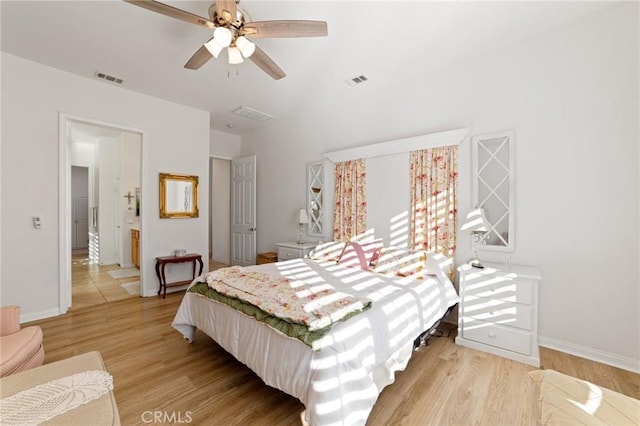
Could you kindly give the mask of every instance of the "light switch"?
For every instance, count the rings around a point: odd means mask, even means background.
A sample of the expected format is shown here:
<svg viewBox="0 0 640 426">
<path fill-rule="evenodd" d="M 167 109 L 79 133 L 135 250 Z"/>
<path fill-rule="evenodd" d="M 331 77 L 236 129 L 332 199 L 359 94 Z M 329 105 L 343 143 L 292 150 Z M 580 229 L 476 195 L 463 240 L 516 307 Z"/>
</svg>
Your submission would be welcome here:
<svg viewBox="0 0 640 426">
<path fill-rule="evenodd" d="M 34 228 L 39 229 L 41 228 L 41 218 L 38 216 L 34 216 L 33 218 L 33 222 Z"/>
</svg>

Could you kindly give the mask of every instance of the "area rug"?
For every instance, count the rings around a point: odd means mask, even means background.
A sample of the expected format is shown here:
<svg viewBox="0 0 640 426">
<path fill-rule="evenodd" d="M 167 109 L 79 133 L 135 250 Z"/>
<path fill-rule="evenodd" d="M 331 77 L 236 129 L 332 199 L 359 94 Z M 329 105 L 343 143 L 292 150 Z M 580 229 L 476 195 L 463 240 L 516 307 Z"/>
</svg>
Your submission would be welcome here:
<svg viewBox="0 0 640 426">
<path fill-rule="evenodd" d="M 134 282 L 129 282 L 121 284 L 121 286 L 128 294 L 133 295 L 140 295 L 140 281 L 132 281 Z"/>
<path fill-rule="evenodd" d="M 112 270 L 108 271 L 109 275 L 115 279 L 119 279 L 124 278 L 137 276 L 141 275 L 139 269 L 135 268 L 125 268 L 123 269 Z"/>
</svg>

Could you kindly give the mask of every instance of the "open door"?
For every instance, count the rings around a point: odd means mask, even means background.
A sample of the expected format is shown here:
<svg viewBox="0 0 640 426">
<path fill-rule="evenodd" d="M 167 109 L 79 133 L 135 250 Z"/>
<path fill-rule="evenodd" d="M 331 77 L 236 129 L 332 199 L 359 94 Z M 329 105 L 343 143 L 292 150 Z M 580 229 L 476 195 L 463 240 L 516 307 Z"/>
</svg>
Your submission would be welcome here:
<svg viewBox="0 0 640 426">
<path fill-rule="evenodd" d="M 256 254 L 256 155 L 232 160 L 231 167 L 232 171 L 231 182 L 232 187 L 231 196 L 231 265 L 247 266 L 255 264 Z"/>
</svg>

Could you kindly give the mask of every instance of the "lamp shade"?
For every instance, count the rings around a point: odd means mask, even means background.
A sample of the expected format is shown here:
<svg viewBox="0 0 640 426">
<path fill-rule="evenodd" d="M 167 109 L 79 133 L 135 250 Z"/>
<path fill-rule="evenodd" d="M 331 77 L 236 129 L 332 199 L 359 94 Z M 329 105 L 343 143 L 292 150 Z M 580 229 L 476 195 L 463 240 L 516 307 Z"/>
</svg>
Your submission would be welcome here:
<svg viewBox="0 0 640 426">
<path fill-rule="evenodd" d="M 465 231 L 474 232 L 488 232 L 490 228 L 484 212 L 484 209 L 480 208 L 475 208 L 467 214 L 465 221 L 459 230 Z"/>
<path fill-rule="evenodd" d="M 228 63 L 233 65 L 234 64 L 239 64 L 243 62 L 244 60 L 243 61 L 242 55 L 240 51 L 237 47 L 229 47 L 228 50 L 228 54 L 229 58 Z"/>
<path fill-rule="evenodd" d="M 254 53 L 255 49 L 255 44 L 245 37 L 241 36 L 236 39 L 236 45 L 241 52 L 244 57 L 248 58 Z"/>
<path fill-rule="evenodd" d="M 212 38 L 212 39 L 205 43 L 204 45 L 211 54 L 217 59 L 224 46 L 219 43 L 218 42 L 215 38 Z"/>
<path fill-rule="evenodd" d="M 301 224 L 305 224 L 309 222 L 307 214 L 305 209 L 300 209 L 298 215 L 297 214 L 298 223 Z"/>
<path fill-rule="evenodd" d="M 232 34 L 230 30 L 224 27 L 217 27 L 214 31 L 213 36 L 214 34 L 214 38 L 217 42 L 218 43 L 224 47 L 228 47 L 231 43 L 232 39 Z"/>
</svg>

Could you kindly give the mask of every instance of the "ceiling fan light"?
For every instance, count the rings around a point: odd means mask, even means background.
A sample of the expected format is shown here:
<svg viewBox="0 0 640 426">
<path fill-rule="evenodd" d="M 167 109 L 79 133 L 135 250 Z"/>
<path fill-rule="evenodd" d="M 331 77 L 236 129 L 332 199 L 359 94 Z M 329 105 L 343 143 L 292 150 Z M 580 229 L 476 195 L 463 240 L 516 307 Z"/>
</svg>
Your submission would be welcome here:
<svg viewBox="0 0 640 426">
<path fill-rule="evenodd" d="M 217 27 L 214 31 L 213 36 L 214 34 L 214 39 L 221 45 L 224 47 L 228 47 L 231 43 L 232 39 L 232 34 L 230 30 L 224 27 Z"/>
<path fill-rule="evenodd" d="M 205 43 L 204 45 L 211 54 L 217 59 L 224 46 L 218 43 L 216 39 L 212 38 L 212 39 Z"/>
<path fill-rule="evenodd" d="M 255 49 L 255 44 L 245 37 L 241 36 L 236 39 L 236 45 L 241 52 L 244 57 L 248 58 L 254 53 Z"/>
<path fill-rule="evenodd" d="M 236 47 L 230 47 L 226 50 L 228 50 L 229 62 L 229 64 L 239 64 L 243 62 L 243 58 L 241 53 L 239 49 Z"/>
</svg>

